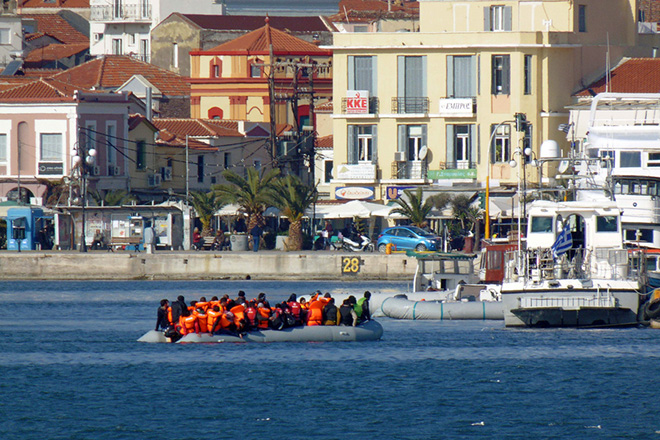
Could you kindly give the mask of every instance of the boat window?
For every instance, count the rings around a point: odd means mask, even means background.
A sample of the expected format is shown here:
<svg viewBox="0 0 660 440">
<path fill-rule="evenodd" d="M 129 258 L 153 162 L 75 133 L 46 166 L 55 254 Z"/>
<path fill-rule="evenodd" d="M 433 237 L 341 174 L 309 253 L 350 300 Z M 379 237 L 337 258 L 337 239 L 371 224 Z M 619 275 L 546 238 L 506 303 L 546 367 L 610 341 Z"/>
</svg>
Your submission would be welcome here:
<svg viewBox="0 0 660 440">
<path fill-rule="evenodd" d="M 630 181 L 627 181 L 625 180 L 621 182 L 621 194 L 630 194 Z"/>
<path fill-rule="evenodd" d="M 634 152 L 623 152 L 623 150 L 620 154 L 620 168 L 637 167 L 641 167 L 641 152 L 638 151 Z"/>
<path fill-rule="evenodd" d="M 648 158 L 647 165 L 650 167 L 660 167 L 660 153 L 650 153 L 648 154 Z"/>
<path fill-rule="evenodd" d="M 617 232 L 618 230 L 617 220 L 617 216 L 597 216 L 597 221 L 596 228 L 597 232 Z"/>
<path fill-rule="evenodd" d="M 587 154 L 589 158 L 594 159 L 599 157 L 599 150 L 595 148 L 589 148 L 591 149 L 587 149 Z"/>
<path fill-rule="evenodd" d="M 615 164 L 615 152 L 612 150 L 601 150 L 600 153 L 600 157 L 604 160 L 601 163 L 601 168 L 607 168 L 608 166 L 608 161 L 610 165 L 610 167 L 614 168 Z M 603 159 L 609 158 L 611 160 L 605 160 Z"/>
<path fill-rule="evenodd" d="M 646 266 L 647 271 L 656 271 L 658 270 L 657 265 L 657 257 L 647 255 Z"/>
<path fill-rule="evenodd" d="M 653 229 L 625 229 L 624 232 L 625 240 L 629 242 L 638 242 L 653 243 Z"/>
<path fill-rule="evenodd" d="M 657 182 L 653 181 L 649 181 L 648 184 L 648 186 L 646 194 L 655 196 L 657 193 Z"/>
<path fill-rule="evenodd" d="M 632 183 L 631 194 L 635 194 L 638 195 L 642 193 L 641 190 L 641 186 L 639 181 L 632 181 Z"/>
<path fill-rule="evenodd" d="M 487 254 L 487 269 L 498 270 L 502 268 L 502 262 L 503 252 L 499 251 L 488 251 Z"/>
<path fill-rule="evenodd" d="M 545 233 L 552 232 L 552 216 L 533 216 L 531 222 L 531 232 L 541 233 Z"/>
</svg>

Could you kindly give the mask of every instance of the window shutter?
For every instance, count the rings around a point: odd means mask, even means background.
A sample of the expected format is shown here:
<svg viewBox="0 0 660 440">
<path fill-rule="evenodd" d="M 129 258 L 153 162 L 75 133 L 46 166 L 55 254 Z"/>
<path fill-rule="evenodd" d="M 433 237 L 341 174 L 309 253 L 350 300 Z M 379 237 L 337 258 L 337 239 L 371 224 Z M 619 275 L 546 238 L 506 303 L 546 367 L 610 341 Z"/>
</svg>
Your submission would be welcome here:
<svg viewBox="0 0 660 440">
<path fill-rule="evenodd" d="M 446 140 L 447 138 L 446 145 L 446 168 L 453 167 L 455 160 L 455 154 L 454 125 L 446 125 Z"/>
<path fill-rule="evenodd" d="M 472 165 L 478 162 L 478 157 L 476 149 L 477 144 L 477 132 L 475 123 L 474 124 L 469 125 L 469 144 L 470 150 L 469 154 L 470 154 L 469 160 Z"/>
<path fill-rule="evenodd" d="M 372 133 L 373 143 L 372 160 L 372 164 L 377 165 L 378 161 L 378 150 L 377 143 L 378 139 L 377 132 L 377 125 L 372 125 Z"/>
<path fill-rule="evenodd" d="M 497 57 L 498 56 L 495 55 L 491 56 L 491 94 L 494 95 L 498 94 L 497 87 Z"/>
<path fill-rule="evenodd" d="M 348 56 L 348 81 L 347 85 L 348 90 L 355 90 L 355 57 L 353 56 Z"/>
<path fill-rule="evenodd" d="M 401 98 L 405 96 L 405 56 L 398 56 L 398 90 L 397 97 Z M 399 113 L 401 113 L 401 109 L 399 109 Z"/>
<path fill-rule="evenodd" d="M 372 55 L 371 60 L 372 79 L 371 84 L 370 97 L 376 97 L 377 95 L 377 57 Z"/>
<path fill-rule="evenodd" d="M 427 56 L 422 56 L 421 59 L 421 70 L 422 68 L 421 76 L 421 80 L 422 81 L 421 88 L 421 97 L 427 97 Z"/>
<path fill-rule="evenodd" d="M 469 97 L 476 97 L 477 95 L 476 79 L 477 75 L 477 69 L 476 56 L 471 56 L 469 64 L 469 75 L 468 73 L 469 81 Z"/>
<path fill-rule="evenodd" d="M 505 55 L 507 56 L 503 56 L 502 79 L 502 93 L 506 95 L 510 95 L 510 55 Z"/>
<path fill-rule="evenodd" d="M 407 145 L 407 126 L 405 125 L 398 125 L 397 128 L 398 136 L 397 150 L 398 152 L 402 152 L 406 151 Z"/>
<path fill-rule="evenodd" d="M 454 96 L 454 56 L 449 55 L 447 58 L 447 85 L 446 83 L 447 90 L 446 95 L 450 98 Z"/>
<path fill-rule="evenodd" d="M 490 16 L 490 7 L 488 6 L 483 7 L 484 13 L 484 31 L 491 31 Z"/>
<path fill-rule="evenodd" d="M 427 125 L 422 125 L 421 128 L 422 130 L 421 147 L 427 147 L 428 149 L 427 136 Z M 428 156 L 428 150 L 427 152 L 427 158 Z"/>
<path fill-rule="evenodd" d="M 490 128 L 490 133 L 489 131 L 490 138 L 489 138 L 491 141 L 489 147 L 488 145 L 489 151 L 489 155 L 490 159 L 489 165 L 496 162 L 495 151 L 495 137 L 493 133 L 498 125 L 491 125 Z"/>
<path fill-rule="evenodd" d="M 504 30 L 507 31 L 511 31 L 512 29 L 512 8 L 511 6 L 508 6 L 504 7 Z"/>
<path fill-rule="evenodd" d="M 358 140 L 357 133 L 357 126 L 353 125 L 348 125 L 347 128 L 348 137 L 347 142 L 347 164 L 357 164 L 357 144 Z"/>
</svg>

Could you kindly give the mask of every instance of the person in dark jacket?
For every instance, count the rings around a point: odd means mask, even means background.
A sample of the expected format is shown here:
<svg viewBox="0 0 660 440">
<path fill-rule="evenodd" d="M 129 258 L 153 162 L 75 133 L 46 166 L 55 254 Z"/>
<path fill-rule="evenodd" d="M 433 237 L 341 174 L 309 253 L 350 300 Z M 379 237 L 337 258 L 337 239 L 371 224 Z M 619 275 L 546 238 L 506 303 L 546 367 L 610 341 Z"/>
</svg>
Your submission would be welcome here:
<svg viewBox="0 0 660 440">
<path fill-rule="evenodd" d="M 340 325 L 347 326 L 356 326 L 358 319 L 357 315 L 349 299 L 345 299 L 339 309 L 340 319 Z"/>
<path fill-rule="evenodd" d="M 181 316 L 189 316 L 190 312 L 183 296 L 179 295 L 176 301 L 172 303 L 172 319 L 174 324 L 177 325 Z"/>
<path fill-rule="evenodd" d="M 338 310 L 335 304 L 334 298 L 330 298 L 327 304 L 323 307 L 322 313 L 323 325 L 338 325 Z"/>
<path fill-rule="evenodd" d="M 169 301 L 166 299 L 162 299 L 160 303 L 160 307 L 158 308 L 157 315 L 156 331 L 161 330 L 167 330 L 170 326 L 168 315 Z"/>
</svg>

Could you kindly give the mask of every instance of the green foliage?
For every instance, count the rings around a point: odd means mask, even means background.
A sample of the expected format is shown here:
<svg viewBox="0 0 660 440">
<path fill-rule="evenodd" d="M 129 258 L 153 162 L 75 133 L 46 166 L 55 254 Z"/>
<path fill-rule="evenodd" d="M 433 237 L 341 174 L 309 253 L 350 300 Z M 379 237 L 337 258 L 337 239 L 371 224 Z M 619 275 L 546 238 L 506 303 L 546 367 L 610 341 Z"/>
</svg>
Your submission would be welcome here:
<svg viewBox="0 0 660 440">
<path fill-rule="evenodd" d="M 366 234 L 366 226 L 363 219 L 362 219 L 358 217 L 354 217 L 353 220 L 354 225 L 359 235 L 360 234 Z"/>
<path fill-rule="evenodd" d="M 421 187 L 418 187 L 415 191 L 405 190 L 404 193 L 407 197 L 401 197 L 392 201 L 398 206 L 391 210 L 391 212 L 399 214 L 409 219 L 414 226 L 423 227 L 427 226 L 426 218 L 434 206 L 432 201 L 429 199 L 422 203 L 423 197 L 423 191 Z"/>
<path fill-rule="evenodd" d="M 128 204 L 138 201 L 138 198 L 124 190 L 111 190 L 107 191 L 90 191 L 87 193 L 92 202 L 97 206 L 119 206 Z"/>
<path fill-rule="evenodd" d="M 211 223 L 214 213 L 222 206 L 213 193 L 207 193 L 194 191 L 190 193 L 190 201 L 194 208 L 198 217 L 202 224 L 202 230 L 201 235 L 206 236 L 211 235 Z"/>
<path fill-rule="evenodd" d="M 291 223 L 300 221 L 304 215 L 306 209 L 318 200 L 318 193 L 315 185 L 313 188 L 305 184 L 296 175 L 287 175 L 275 181 L 274 205 L 281 210 L 281 214 L 287 218 Z"/>
<path fill-rule="evenodd" d="M 453 218 L 456 223 L 460 224 L 460 229 L 464 231 L 473 231 L 476 224 L 479 220 L 481 216 L 480 211 L 478 208 L 472 206 L 470 198 L 464 195 L 456 195 L 451 201 L 451 205 L 453 213 Z"/>
</svg>

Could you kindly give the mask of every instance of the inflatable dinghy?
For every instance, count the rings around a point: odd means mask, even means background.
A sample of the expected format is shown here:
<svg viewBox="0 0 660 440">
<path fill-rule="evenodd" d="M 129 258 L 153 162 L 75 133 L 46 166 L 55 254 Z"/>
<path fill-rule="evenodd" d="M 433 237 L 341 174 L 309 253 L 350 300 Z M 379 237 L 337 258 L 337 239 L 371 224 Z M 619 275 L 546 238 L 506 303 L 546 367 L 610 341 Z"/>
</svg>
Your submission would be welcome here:
<svg viewBox="0 0 660 440">
<path fill-rule="evenodd" d="M 399 295 L 384 300 L 381 305 L 381 313 L 388 317 L 396 319 L 427 320 L 504 320 L 502 301 L 450 301 L 446 302 L 440 301 L 414 301 L 409 299 L 404 295 Z"/>
<path fill-rule="evenodd" d="M 355 327 L 345 326 L 313 326 L 293 327 L 282 330 L 265 330 L 251 331 L 243 335 L 243 339 L 235 335 L 223 334 L 213 335 L 209 333 L 193 333 L 186 335 L 177 342 L 180 343 L 210 343 L 233 342 L 324 342 L 347 341 L 371 341 L 380 339 L 383 333 L 383 328 L 377 321 L 372 320 Z M 163 332 L 153 330 L 140 337 L 137 342 L 158 343 L 171 342 L 169 338 L 165 337 Z"/>
</svg>

